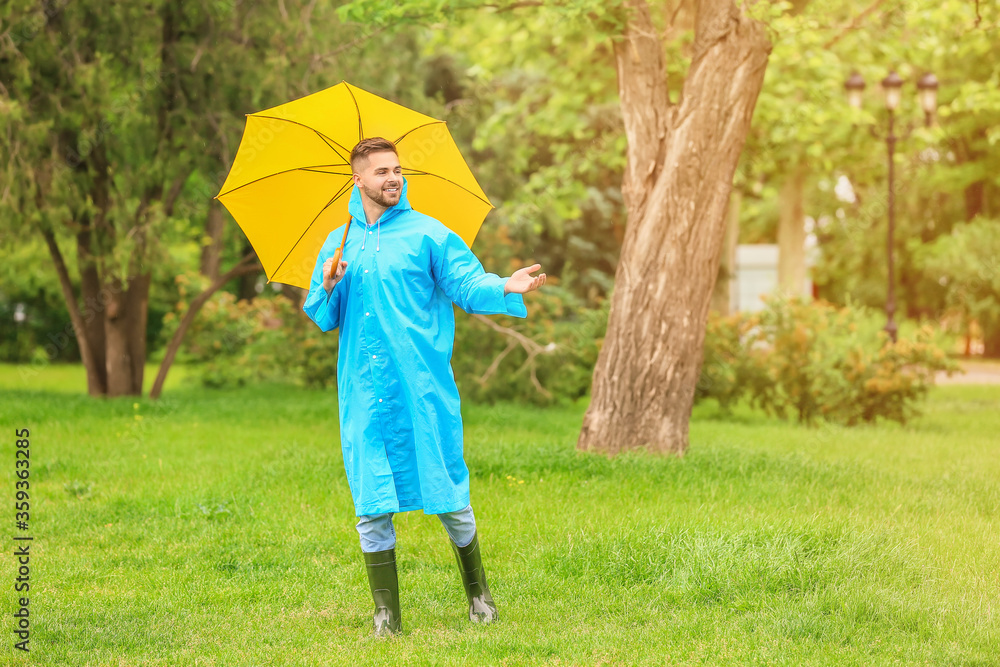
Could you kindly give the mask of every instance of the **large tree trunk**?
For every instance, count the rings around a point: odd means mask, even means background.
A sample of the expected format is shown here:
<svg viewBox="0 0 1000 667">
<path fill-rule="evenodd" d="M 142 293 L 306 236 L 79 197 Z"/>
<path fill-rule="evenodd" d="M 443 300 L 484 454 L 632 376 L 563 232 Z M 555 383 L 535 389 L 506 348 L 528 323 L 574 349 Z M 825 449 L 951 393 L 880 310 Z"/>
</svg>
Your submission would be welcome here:
<svg viewBox="0 0 1000 667">
<path fill-rule="evenodd" d="M 780 194 L 778 241 L 779 250 L 778 269 L 778 289 L 788 296 L 803 297 L 806 278 L 805 251 L 804 204 L 805 170 L 800 162 L 787 177 Z"/>
<path fill-rule="evenodd" d="M 693 60 L 678 104 L 669 103 L 662 46 L 644 0 L 628 0 L 629 16 L 624 38 L 615 44 L 621 104 L 628 144 L 628 163 L 622 190 L 629 218 L 611 304 L 607 333 L 595 368 L 591 403 L 585 416 L 577 447 L 611 454 L 641 447 L 664 453 L 682 454 L 688 446 L 688 423 L 701 363 L 705 324 L 725 233 L 725 215 L 738 158 L 743 146 L 771 48 L 763 25 L 745 16 L 730 0 L 701 0 L 697 11 Z"/>
<path fill-rule="evenodd" d="M 107 396 L 141 395 L 146 351 L 146 332 L 148 297 L 150 282 L 150 273 L 145 273 L 131 278 L 126 286 L 117 278 L 108 283 L 110 299 L 105 312 L 105 331 L 107 343 L 107 354 L 106 359 L 108 384 Z"/>
</svg>

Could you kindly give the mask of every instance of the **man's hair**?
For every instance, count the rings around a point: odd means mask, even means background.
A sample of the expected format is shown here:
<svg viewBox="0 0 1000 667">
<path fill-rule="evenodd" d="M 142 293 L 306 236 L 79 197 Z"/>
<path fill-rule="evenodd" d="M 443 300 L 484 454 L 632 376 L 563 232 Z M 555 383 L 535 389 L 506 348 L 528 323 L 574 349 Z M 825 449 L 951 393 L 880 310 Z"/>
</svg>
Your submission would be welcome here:
<svg viewBox="0 0 1000 667">
<path fill-rule="evenodd" d="M 390 151 L 399 156 L 394 144 L 390 141 L 381 137 L 371 137 L 360 141 L 352 150 L 350 158 L 351 169 L 356 171 L 356 166 L 359 160 L 363 160 L 367 161 L 370 154 L 377 152 Z"/>
</svg>

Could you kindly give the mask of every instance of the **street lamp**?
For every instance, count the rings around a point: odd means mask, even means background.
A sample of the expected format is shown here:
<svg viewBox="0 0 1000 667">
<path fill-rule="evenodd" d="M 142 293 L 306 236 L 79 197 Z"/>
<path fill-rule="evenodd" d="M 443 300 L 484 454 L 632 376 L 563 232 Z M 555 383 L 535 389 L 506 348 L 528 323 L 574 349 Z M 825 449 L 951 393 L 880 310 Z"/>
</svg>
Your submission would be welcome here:
<svg viewBox="0 0 1000 667">
<path fill-rule="evenodd" d="M 862 94 L 866 86 L 863 77 L 855 70 L 845 83 L 845 88 L 848 93 L 848 99 L 850 106 L 857 108 L 861 108 L 862 102 Z"/>
<path fill-rule="evenodd" d="M 898 328 L 893 318 L 896 310 L 895 293 L 894 250 L 894 234 L 895 220 L 894 209 L 895 199 L 894 176 L 894 155 L 895 145 L 898 138 L 894 133 L 894 114 L 901 100 L 901 91 L 904 81 L 895 71 L 890 71 L 889 75 L 881 81 L 888 118 L 888 130 L 886 136 L 888 163 L 888 219 L 887 246 L 888 281 L 886 308 L 887 322 L 885 329 L 894 344 L 897 340 Z M 931 73 L 926 73 L 917 83 L 920 103 L 925 115 L 925 123 L 928 127 L 932 124 L 934 112 L 936 108 L 937 78 Z M 856 70 L 844 83 L 848 96 L 848 103 L 855 108 L 860 108 L 865 82 Z"/>
<path fill-rule="evenodd" d="M 927 126 L 932 125 L 937 103 L 938 78 L 932 73 L 928 72 L 923 75 L 917 84 L 921 106 L 925 113 L 925 122 Z"/>
</svg>

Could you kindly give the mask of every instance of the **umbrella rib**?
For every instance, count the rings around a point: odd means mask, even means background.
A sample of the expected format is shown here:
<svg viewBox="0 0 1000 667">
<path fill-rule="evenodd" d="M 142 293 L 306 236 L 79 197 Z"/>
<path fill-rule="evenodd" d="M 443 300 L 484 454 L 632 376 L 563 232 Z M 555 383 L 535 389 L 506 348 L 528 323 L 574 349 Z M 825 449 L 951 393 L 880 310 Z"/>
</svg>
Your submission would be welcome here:
<svg viewBox="0 0 1000 667">
<path fill-rule="evenodd" d="M 297 167 L 272 173 L 253 180 L 224 192 L 220 192 L 215 198 L 217 199 L 243 188 L 269 178 L 295 171 L 310 171 L 316 173 L 322 173 L 341 176 L 347 175 L 349 176 L 352 174 L 343 174 L 319 170 L 323 167 L 332 167 L 345 166 L 340 164 L 331 164 L 329 165 L 313 165 L 309 167 Z"/>
<path fill-rule="evenodd" d="M 325 171 L 317 167 L 302 167 L 298 170 L 305 171 L 334 175 L 343 176 L 351 176 L 354 174 L 351 172 L 339 172 Z M 331 165 L 334 166 L 341 166 L 339 165 Z"/>
<path fill-rule="evenodd" d="M 492 208 L 496 208 L 488 200 L 471 191 L 463 186 L 447 178 L 431 173 L 414 170 L 410 170 L 412 175 L 424 175 L 440 179 L 464 191 L 488 205 Z"/>
<path fill-rule="evenodd" d="M 355 106 L 357 114 L 358 120 L 358 133 L 359 141 L 361 141 L 364 137 L 363 127 L 361 115 L 360 108 L 357 102 L 356 98 L 350 85 L 348 83 L 347 89 L 350 94 Z"/>
<path fill-rule="evenodd" d="M 289 251 L 281 261 L 275 268 L 271 275 L 276 275 L 292 252 L 323 212 L 329 208 L 335 201 L 341 197 L 349 186 L 353 187 L 353 180 L 343 186 L 331 199 L 316 215 L 297 240 L 290 247 Z"/>
<path fill-rule="evenodd" d="M 434 121 L 415 127 L 409 130 L 401 136 L 394 142 L 396 145 L 409 135 L 414 132 L 425 127 L 437 124 L 445 124 L 445 121 L 435 120 Z"/>
<path fill-rule="evenodd" d="M 345 163 L 349 164 L 349 158 L 345 158 L 340 151 L 343 147 L 329 139 L 321 133 L 312 128 L 308 128 L 315 132 L 336 154 L 340 157 L 345 160 Z"/>
<path fill-rule="evenodd" d="M 345 164 L 349 164 L 349 159 L 344 157 L 341 150 L 349 154 L 350 150 L 347 149 L 342 145 L 326 135 L 312 127 L 299 122 L 283 118 L 272 116 L 264 116 L 257 114 L 253 114 L 254 117 L 271 119 L 286 122 L 300 126 L 308 130 L 313 132 L 321 138 L 331 148 L 336 151 L 338 156 L 345 160 Z"/>
</svg>

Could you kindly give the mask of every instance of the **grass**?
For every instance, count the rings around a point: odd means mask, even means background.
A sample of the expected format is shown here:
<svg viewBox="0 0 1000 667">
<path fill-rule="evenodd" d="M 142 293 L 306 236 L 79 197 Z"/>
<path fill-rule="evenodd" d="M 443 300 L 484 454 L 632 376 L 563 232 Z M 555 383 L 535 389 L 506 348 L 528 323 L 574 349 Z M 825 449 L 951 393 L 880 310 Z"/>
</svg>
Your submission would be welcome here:
<svg viewBox="0 0 1000 667">
<path fill-rule="evenodd" d="M 417 512 L 396 516 L 405 635 L 390 642 L 369 637 L 370 603 L 338 444 L 336 396 L 282 385 L 212 392 L 188 384 L 177 368 L 162 399 L 88 399 L 79 367 L 52 367 L 25 378 L 17 367 L 0 366 L 5 491 L 13 503 L 13 429 L 31 428 L 31 656 L 16 652 L 10 631 L 0 654 L 6 664 L 141 665 L 573 664 L 1000 665 L 1000 525 L 1000 386 L 951 386 L 934 389 L 924 416 L 909 425 L 808 429 L 744 411 L 723 419 L 711 405 L 698 406 L 691 428 L 691 451 L 682 459 L 663 459 L 640 452 L 609 459 L 573 449 L 584 407 L 541 410 L 516 406 L 465 406 L 466 452 L 487 572 L 502 615 L 500 624 L 480 629 L 464 620 L 464 599 L 445 533 L 436 519 Z M 0 578 L 5 629 L 12 628 L 14 563 L 6 557 Z"/>
</svg>

